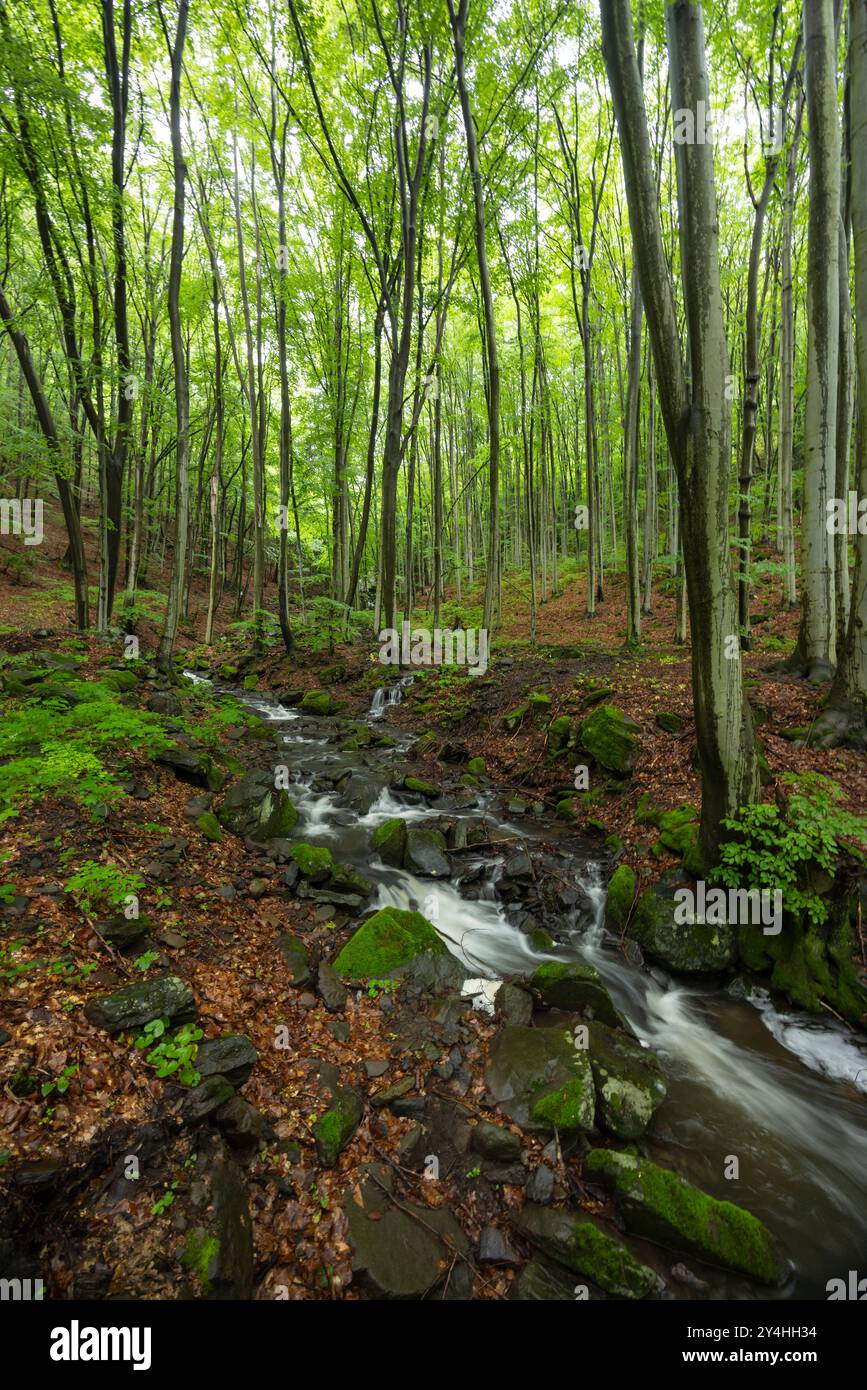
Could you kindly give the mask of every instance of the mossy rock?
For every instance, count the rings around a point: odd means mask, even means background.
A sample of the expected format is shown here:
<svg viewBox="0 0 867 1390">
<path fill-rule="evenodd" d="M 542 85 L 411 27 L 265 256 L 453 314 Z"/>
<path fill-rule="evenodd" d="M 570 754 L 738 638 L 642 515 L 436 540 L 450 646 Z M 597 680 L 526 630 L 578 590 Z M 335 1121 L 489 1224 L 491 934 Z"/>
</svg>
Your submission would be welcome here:
<svg viewBox="0 0 867 1390">
<path fill-rule="evenodd" d="M 554 1132 L 573 1133 L 591 1129 L 594 1123 L 595 1097 L 591 1068 L 586 1051 L 576 1048 L 572 1036 L 565 1030 L 510 1025 L 503 1028 L 492 1041 L 485 1075 L 487 1086 L 498 1105 L 509 1117 L 524 1129 L 549 1134 Z"/>
<path fill-rule="evenodd" d="M 664 731 L 675 735 L 682 732 L 686 722 L 684 718 L 674 712 L 662 711 L 657 711 L 655 721 L 658 727 Z"/>
<path fill-rule="evenodd" d="M 386 977 L 421 954 L 448 955 L 447 948 L 433 926 L 420 913 L 387 907 L 375 913 L 363 923 L 345 945 L 333 963 L 336 972 L 341 978 L 356 982 Z"/>
<path fill-rule="evenodd" d="M 89 1000 L 84 1009 L 85 1015 L 90 1023 L 111 1032 L 142 1027 L 153 1020 L 166 1016 L 175 1021 L 180 1022 L 193 1017 L 195 1012 L 193 996 L 188 986 L 178 978 L 169 975 L 155 979 L 139 981 L 125 986 L 110 995 Z"/>
<path fill-rule="evenodd" d="M 412 776 L 408 776 L 403 779 L 403 788 L 408 791 L 421 795 L 427 799 L 437 799 L 441 793 L 440 789 L 437 785 L 418 777 Z"/>
<path fill-rule="evenodd" d="M 328 887 L 330 892 L 357 896 L 363 899 L 369 898 L 373 894 L 375 886 L 373 882 L 352 866 L 347 864 L 334 864 Z"/>
<path fill-rule="evenodd" d="M 578 1012 L 616 1026 L 622 1021 L 598 972 L 593 966 L 579 961 L 548 961 L 536 968 L 531 979 L 531 988 L 542 1008 L 554 1008 L 571 1012 Z"/>
<path fill-rule="evenodd" d="M 639 727 L 635 722 L 614 706 L 601 704 L 581 723 L 580 734 L 583 747 L 598 765 L 619 776 L 630 774 L 640 754 Z"/>
<path fill-rule="evenodd" d="M 466 771 L 471 775 L 475 777 L 482 777 L 487 775 L 487 764 L 485 758 L 479 755 L 470 758 L 466 766 Z"/>
<path fill-rule="evenodd" d="M 385 821 L 373 831 L 371 838 L 371 848 L 377 854 L 384 864 L 394 867 L 402 867 L 406 844 L 407 830 L 406 822 L 399 816 Z"/>
<path fill-rule="evenodd" d="M 608 882 L 606 904 L 606 924 L 613 932 L 621 932 L 626 925 L 635 900 L 637 877 L 633 868 L 627 864 L 620 864 L 615 870 Z"/>
<path fill-rule="evenodd" d="M 330 850 L 326 847 L 314 846 L 304 842 L 297 842 L 290 847 L 289 852 L 290 858 L 298 867 L 301 876 L 313 884 L 322 884 L 330 878 L 334 864 L 333 857 Z"/>
<path fill-rule="evenodd" d="M 567 715 L 561 715 L 551 720 L 547 730 L 546 743 L 548 755 L 554 759 L 562 756 L 574 745 L 574 739 L 571 718 Z"/>
<path fill-rule="evenodd" d="M 527 702 L 530 711 L 537 720 L 548 716 L 552 706 L 552 698 L 548 693 L 540 691 L 535 691 L 528 695 Z"/>
<path fill-rule="evenodd" d="M 600 1179 L 614 1195 L 619 1215 L 627 1230 L 712 1264 L 726 1268 L 773 1287 L 782 1286 L 787 1276 L 786 1263 L 775 1239 L 765 1225 L 751 1213 L 727 1201 L 716 1200 L 676 1174 L 648 1160 L 629 1154 L 596 1148 L 584 1160 L 585 1177 Z"/>
<path fill-rule="evenodd" d="M 610 833 L 605 840 L 605 848 L 608 853 L 614 856 L 620 855 L 625 850 L 625 844 L 621 837 L 615 833 Z"/>
<path fill-rule="evenodd" d="M 581 708 L 588 709 L 593 707 L 608 699 L 612 696 L 616 694 L 615 688 L 608 686 L 602 686 L 589 689 L 580 702 Z"/>
<path fill-rule="evenodd" d="M 597 1102 L 597 1121 L 610 1133 L 623 1140 L 636 1140 L 647 1128 L 655 1111 L 667 1096 L 667 1085 L 656 1055 L 623 1033 L 593 1021 L 589 1026 L 589 1051 Z"/>
<path fill-rule="evenodd" d="M 330 1106 L 314 1125 L 312 1131 L 316 1145 L 319 1166 L 330 1168 L 336 1166 L 339 1155 L 349 1143 L 363 1116 L 364 1106 L 360 1095 L 351 1088 L 337 1088 Z"/>
<path fill-rule="evenodd" d="M 306 947 L 300 939 L 289 932 L 280 935 L 278 942 L 278 948 L 286 964 L 289 968 L 292 985 L 299 988 L 307 985 L 312 979 L 312 972 Z"/>
<path fill-rule="evenodd" d="M 867 1019 L 867 989 L 862 981 L 860 934 L 858 927 L 859 896 L 856 889 L 841 900 L 835 896 L 829 904 L 829 919 L 821 924 L 786 917 L 779 935 L 765 935 L 760 924 L 741 925 L 738 929 L 738 951 L 741 960 L 750 970 L 770 976 L 770 986 L 784 993 L 792 1003 L 816 1014 L 826 1014 L 826 1004 L 847 1021 L 864 1030 Z M 862 920 L 867 911 L 866 901 L 861 904 Z"/>
<path fill-rule="evenodd" d="M 663 876 L 658 882 L 644 891 L 638 901 L 628 927 L 628 935 L 635 940 L 649 959 L 675 973 L 690 975 L 713 974 L 728 970 L 736 960 L 738 945 L 737 928 L 732 924 L 697 921 L 675 921 L 677 906 L 673 897 L 676 889 L 683 886 L 681 877 L 676 871 Z"/>
<path fill-rule="evenodd" d="M 311 690 L 306 692 L 301 701 L 299 707 L 304 714 L 316 716 L 326 716 L 333 712 L 332 697 L 327 691 Z"/>
<path fill-rule="evenodd" d="M 222 829 L 216 816 L 210 811 L 206 810 L 199 815 L 196 823 L 198 828 L 208 841 L 219 843 L 222 839 Z"/>
<path fill-rule="evenodd" d="M 131 691 L 139 685 L 139 678 L 133 670 L 119 670 L 113 669 L 102 669 L 98 674 L 98 681 L 112 690 L 119 693 Z"/>
<path fill-rule="evenodd" d="M 556 813 L 559 818 L 567 820 L 572 820 L 576 819 L 575 800 L 574 796 L 567 796 L 558 801 L 556 807 Z"/>
<path fill-rule="evenodd" d="M 640 1299 L 658 1291 L 662 1282 L 653 1270 L 641 1263 L 625 1246 L 587 1219 L 585 1215 L 527 1203 L 516 1218 L 515 1225 L 518 1233 L 545 1255 L 617 1299 Z"/>
<path fill-rule="evenodd" d="M 513 732 L 519 728 L 529 713 L 529 704 L 524 703 L 506 714 L 502 718 L 503 727 L 509 732 Z"/>
<path fill-rule="evenodd" d="M 243 688 L 248 691 L 255 691 L 258 685 L 258 678 L 255 673 L 251 673 L 244 678 L 243 683 Z"/>
</svg>

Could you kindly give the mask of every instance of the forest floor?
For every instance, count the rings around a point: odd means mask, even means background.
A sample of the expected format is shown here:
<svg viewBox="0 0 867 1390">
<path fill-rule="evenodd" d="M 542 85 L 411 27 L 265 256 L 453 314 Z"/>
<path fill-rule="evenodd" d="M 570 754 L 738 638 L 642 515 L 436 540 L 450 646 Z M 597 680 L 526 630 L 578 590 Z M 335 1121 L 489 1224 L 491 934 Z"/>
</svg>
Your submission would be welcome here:
<svg viewBox="0 0 867 1390">
<path fill-rule="evenodd" d="M 175 1299 L 182 1266 L 195 1292 L 217 1277 L 189 1257 L 190 1235 L 213 1205 L 238 1203 L 231 1178 L 191 1109 L 197 1092 L 159 1080 L 129 1033 L 108 1033 L 88 1022 L 83 1006 L 112 989 L 167 969 L 191 989 L 205 1037 L 243 1033 L 259 1055 L 243 1091 L 248 1110 L 228 1115 L 223 1127 L 244 1164 L 258 1298 L 364 1297 L 352 1270 L 346 1202 L 371 1210 L 370 1163 L 384 1210 L 400 1212 L 424 1232 L 437 1222 L 453 1267 L 436 1297 L 506 1298 L 526 1257 L 515 1254 L 509 1219 L 524 1202 L 521 1187 L 490 1179 L 461 1145 L 448 1183 L 425 1182 L 405 1162 L 413 1112 L 380 1100 L 389 1086 L 410 1079 L 409 1093 L 443 1105 L 441 1143 L 452 1142 L 454 1126 L 489 1117 L 483 1062 L 496 1026 L 489 1016 L 468 1009 L 458 1021 L 440 1014 L 436 998 L 389 998 L 352 990 L 335 1013 L 311 992 L 286 989 L 286 961 L 274 947 L 275 932 L 302 932 L 311 954 L 332 953 L 353 929 L 352 914 L 324 911 L 282 886 L 275 864 L 234 834 L 207 840 L 190 818 L 190 787 L 141 749 L 124 756 L 131 795 L 105 819 L 93 819 L 68 795 L 46 796 L 0 827 L 5 892 L 0 892 L 0 1172 L 12 1175 L 6 1215 L 0 1219 L 0 1255 L 29 1230 L 22 1266 L 47 1279 L 52 1297 L 124 1295 Z M 698 803 L 688 649 L 673 644 L 674 601 L 661 581 L 638 652 L 623 650 L 624 584 L 613 576 L 595 618 L 587 618 L 582 577 L 539 606 L 535 641 L 530 643 L 527 596 L 515 589 L 486 675 L 427 670 L 383 723 L 429 736 L 412 757 L 412 771 L 441 780 L 444 768 L 435 755 L 444 743 L 461 744 L 463 758 L 484 757 L 492 784 L 552 813 L 571 774 L 546 756 L 546 722 L 553 714 L 582 718 L 601 697 L 630 715 L 640 727 L 641 753 L 630 779 L 577 811 L 575 832 L 620 848 L 647 883 L 678 861 L 651 845 L 634 813 L 643 792 L 662 808 Z M 811 723 L 824 693 L 775 669 L 795 640 L 798 615 L 778 607 L 779 578 L 768 572 L 758 580 L 754 604 L 756 643 L 743 660 L 764 753 L 772 773 L 820 771 L 838 782 L 852 811 L 864 806 L 865 758 L 853 752 L 807 750 L 784 731 Z M 201 665 L 231 662 L 257 691 L 319 689 L 328 670 L 328 691 L 353 719 L 365 716 L 374 689 L 394 674 L 378 664 L 373 638 L 341 646 L 299 628 L 299 649 L 292 659 L 276 643 L 251 660 L 248 634 L 222 611 L 210 655 L 195 640 L 203 622 L 204 580 L 193 585 L 190 622 L 180 642 Z M 0 653 L 12 667 L 39 650 L 61 660 L 77 646 L 75 680 L 95 679 L 123 656 L 119 645 L 76 636 L 70 621 L 71 585 L 57 544 L 0 575 Z M 94 905 L 69 898 L 68 877 L 88 859 L 144 876 L 148 893 L 147 965 L 115 949 L 99 933 Z M 351 1146 L 334 1167 L 316 1164 L 311 1131 L 334 1076 L 361 1095 L 365 1109 Z M 597 1217 L 604 1205 L 581 1181 L 580 1167 L 539 1137 L 521 1133 L 522 1164 L 534 1172 L 544 1160 L 554 1171 L 554 1196 Z M 262 753 L 257 720 L 240 715 L 213 730 L 241 767 Z M 162 600 L 151 590 L 139 597 L 136 629 L 145 655 L 159 634 Z M 526 718 L 511 732 L 502 719 L 535 690 L 551 696 L 544 722 Z M 490 1226 L 502 1231 L 509 1253 L 486 1262 L 466 1252 Z M 176 691 L 187 726 L 208 717 L 190 691 Z M 130 699 L 140 709 L 162 687 L 145 678 Z M 273 1046 L 275 1018 L 288 1030 L 288 1056 Z M 666 732 L 656 720 L 659 713 L 681 717 L 678 733 Z M 642 1260 L 664 1274 L 658 1252 L 639 1246 Z M 130 1153 L 142 1160 L 139 1178 L 124 1167 Z"/>
</svg>

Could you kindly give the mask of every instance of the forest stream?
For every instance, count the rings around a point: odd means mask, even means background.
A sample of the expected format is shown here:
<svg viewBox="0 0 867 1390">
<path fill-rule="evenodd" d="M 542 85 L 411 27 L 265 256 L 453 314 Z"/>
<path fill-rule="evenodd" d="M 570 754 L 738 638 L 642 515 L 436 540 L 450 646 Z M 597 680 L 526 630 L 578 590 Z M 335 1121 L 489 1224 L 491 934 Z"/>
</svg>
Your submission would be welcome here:
<svg viewBox="0 0 867 1390">
<path fill-rule="evenodd" d="M 741 1204 L 763 1219 L 781 1240 L 793 1266 L 793 1276 L 775 1298 L 824 1298 L 827 1279 L 863 1265 L 867 1248 L 867 1210 L 862 1199 L 867 1150 L 864 1096 L 867 1092 L 867 1043 L 833 1020 L 806 1015 L 737 980 L 728 984 L 680 984 L 661 971 L 630 962 L 605 926 L 605 867 L 595 851 L 551 816 L 516 825 L 506 816 L 506 799 L 490 786 L 465 808 L 443 797 L 436 810 L 406 804 L 388 786 L 388 774 L 414 740 L 412 736 L 391 726 L 395 747 L 354 753 L 337 750 L 322 725 L 263 695 L 216 685 L 276 728 L 294 784 L 292 791 L 305 841 L 339 849 L 341 858 L 363 869 L 378 885 L 377 909 L 389 905 L 423 911 L 467 970 L 465 992 L 474 996 L 477 1007 L 490 1009 L 495 981 L 527 975 L 551 954 L 538 951 L 511 919 L 497 887 L 505 858 L 524 842 L 547 845 L 582 893 L 554 959 L 578 958 L 595 966 L 634 1033 L 657 1053 L 668 1079 L 668 1095 L 657 1113 L 649 1136 L 652 1155 L 717 1197 Z M 369 832 L 396 813 L 408 820 L 429 821 L 436 814 L 484 816 L 494 842 L 462 857 L 450 881 L 423 879 L 370 858 Z M 362 814 L 332 790 L 338 775 L 361 765 L 375 786 L 379 769 L 382 787 Z M 376 691 L 367 720 L 377 723 L 400 699 L 404 685 L 397 682 Z M 724 1286 L 729 1297 L 755 1298 L 757 1289 L 730 1277 Z M 740 1163 L 739 1177 L 729 1181 L 721 1175 L 733 1150 Z M 199 683 L 205 678 L 188 670 L 188 678 Z"/>
</svg>

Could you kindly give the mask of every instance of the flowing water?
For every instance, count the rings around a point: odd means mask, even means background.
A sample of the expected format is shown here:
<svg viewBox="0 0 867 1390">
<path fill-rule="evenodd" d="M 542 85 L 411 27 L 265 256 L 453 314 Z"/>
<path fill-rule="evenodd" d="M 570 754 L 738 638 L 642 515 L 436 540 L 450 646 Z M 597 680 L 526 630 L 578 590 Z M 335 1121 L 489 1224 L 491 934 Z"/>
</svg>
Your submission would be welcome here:
<svg viewBox="0 0 867 1390">
<path fill-rule="evenodd" d="M 364 813 L 347 806 L 332 785 L 347 771 L 378 769 L 380 780 L 401 763 L 411 737 L 391 728 L 396 748 L 351 754 L 338 751 L 325 728 L 270 700 L 244 692 L 230 692 L 275 726 L 296 782 L 291 793 L 299 811 L 298 834 L 309 841 L 339 848 L 339 857 L 360 866 L 378 885 L 375 905 L 417 909 L 431 920 L 468 973 L 466 989 L 479 1007 L 489 1008 L 499 977 L 525 975 L 554 953 L 539 953 L 511 920 L 495 889 L 506 852 L 519 848 L 521 839 L 560 847 L 590 910 L 573 914 L 567 941 L 556 949 L 556 958 L 578 957 L 594 965 L 638 1037 L 657 1052 L 668 1076 L 669 1092 L 652 1125 L 652 1154 L 716 1196 L 742 1204 L 764 1219 L 784 1244 L 793 1264 L 793 1277 L 778 1297 L 825 1298 L 827 1279 L 867 1272 L 867 1041 L 840 1025 L 781 1005 L 760 990 L 746 996 L 716 984 L 682 984 L 629 962 L 604 929 L 605 881 L 590 849 L 562 826 L 530 821 L 519 827 L 508 821 L 492 793 L 470 807 L 442 811 L 405 803 L 397 792 L 380 788 Z M 369 837 L 374 827 L 398 813 L 410 821 L 430 820 L 440 813 L 484 818 L 497 845 L 460 856 L 460 876 L 450 881 L 426 879 L 370 860 Z M 368 718 L 376 721 L 401 698 L 401 684 L 378 690 Z M 747 1285 L 727 1280 L 714 1291 L 734 1297 L 756 1296 Z M 727 1181 L 724 1171 L 737 1159 L 738 1177 Z"/>
</svg>

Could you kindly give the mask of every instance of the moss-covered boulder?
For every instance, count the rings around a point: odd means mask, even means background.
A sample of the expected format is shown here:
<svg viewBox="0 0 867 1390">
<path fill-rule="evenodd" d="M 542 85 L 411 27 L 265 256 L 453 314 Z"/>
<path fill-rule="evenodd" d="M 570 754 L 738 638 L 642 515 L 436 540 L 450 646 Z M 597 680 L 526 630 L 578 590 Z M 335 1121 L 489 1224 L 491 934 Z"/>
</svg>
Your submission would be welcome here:
<svg viewBox="0 0 867 1390">
<path fill-rule="evenodd" d="M 469 759 L 466 766 L 466 771 L 471 775 L 477 777 L 482 777 L 487 775 L 487 764 L 485 758 L 479 755 L 477 755 Z"/>
<path fill-rule="evenodd" d="M 595 1096 L 591 1069 L 586 1051 L 577 1048 L 567 1030 L 507 1026 L 498 1033 L 491 1044 L 486 1074 L 487 1087 L 500 1108 L 521 1127 L 530 1131 L 550 1134 L 556 1131 L 567 1134 L 591 1130 L 594 1124 Z"/>
<path fill-rule="evenodd" d="M 579 961 L 548 961 L 536 968 L 531 979 L 531 988 L 541 1007 L 581 1013 L 591 1018 L 599 1019 L 615 1026 L 622 1021 L 597 971 L 593 966 Z"/>
<path fill-rule="evenodd" d="M 372 896 L 375 886 L 372 881 L 351 865 L 343 864 L 334 864 L 328 884 L 328 893 L 344 895 L 364 900 Z"/>
<path fill-rule="evenodd" d="M 290 834 L 297 820 L 298 813 L 286 790 L 274 788 L 272 773 L 255 771 L 246 774 L 230 787 L 216 814 L 221 824 L 238 835 L 248 837 L 256 843 L 266 843 L 272 839 L 284 838 Z"/>
<path fill-rule="evenodd" d="M 664 731 L 673 734 L 679 734 L 685 726 L 685 720 L 679 715 L 673 712 L 660 710 L 656 712 L 655 721 L 658 727 Z"/>
<path fill-rule="evenodd" d="M 305 842 L 297 842 L 290 847 L 289 856 L 298 867 L 300 875 L 314 885 L 326 882 L 331 876 L 334 863 L 331 851 L 326 847 L 312 845 Z"/>
<path fill-rule="evenodd" d="M 301 701 L 299 707 L 302 713 L 309 715 L 320 717 L 329 715 L 333 711 L 332 698 L 328 691 L 316 690 L 311 690 L 306 692 Z"/>
<path fill-rule="evenodd" d="M 419 913 L 387 906 L 369 917 L 347 942 L 333 963 L 336 972 L 341 978 L 356 982 L 386 977 L 422 954 L 441 956 L 448 954 L 446 946 L 432 925 Z"/>
<path fill-rule="evenodd" d="M 104 668 L 98 672 L 98 681 L 113 691 L 120 693 L 128 692 L 136 688 L 139 683 L 139 677 L 133 669 L 126 669 Z"/>
<path fill-rule="evenodd" d="M 655 1111 L 666 1097 L 667 1085 L 656 1056 L 624 1033 L 595 1022 L 589 1025 L 589 1053 L 597 1100 L 597 1120 L 610 1134 L 625 1140 L 635 1140 L 645 1131 Z"/>
<path fill-rule="evenodd" d="M 584 1177 L 601 1180 L 614 1196 L 620 1218 L 627 1230 L 707 1262 L 739 1273 L 775 1288 L 786 1280 L 786 1263 L 774 1238 L 765 1225 L 751 1213 L 727 1201 L 716 1200 L 677 1175 L 642 1157 L 596 1148 L 584 1159 Z"/>
<path fill-rule="evenodd" d="M 411 776 L 405 776 L 402 782 L 403 789 L 421 796 L 429 800 L 437 799 L 441 794 L 441 790 L 438 785 L 419 777 Z"/>
<path fill-rule="evenodd" d="M 802 917 L 785 916 L 782 931 L 777 935 L 765 935 L 760 923 L 738 926 L 738 951 L 741 962 L 750 970 L 770 976 L 770 985 L 783 993 L 795 1004 L 813 1013 L 826 1013 L 825 1005 L 856 1026 L 867 1029 L 867 994 L 861 957 L 861 934 L 858 923 L 867 920 L 867 885 L 847 892 L 836 892 L 826 900 L 827 920 L 821 924 Z"/>
<path fill-rule="evenodd" d="M 712 974 L 730 969 L 736 959 L 738 942 L 737 927 L 728 923 L 712 923 L 696 919 L 675 901 L 675 890 L 684 887 L 681 876 L 676 873 L 665 874 L 655 885 L 646 889 L 639 899 L 628 927 L 628 935 L 638 942 L 644 954 L 654 962 L 675 973 L 691 975 Z"/>
<path fill-rule="evenodd" d="M 634 903 L 637 880 L 635 871 L 628 864 L 620 864 L 613 873 L 608 883 L 606 903 L 606 924 L 612 932 L 620 933 L 625 926 Z"/>
<path fill-rule="evenodd" d="M 531 691 L 527 698 L 527 703 L 531 714 L 537 721 L 549 717 L 552 706 L 552 698 L 547 692 L 541 691 Z"/>
<path fill-rule="evenodd" d="M 313 1126 L 312 1130 L 320 1166 L 330 1168 L 336 1165 L 339 1155 L 349 1143 L 363 1116 L 364 1106 L 360 1095 L 350 1087 L 337 1087 L 334 1092 L 331 1104 Z"/>
<path fill-rule="evenodd" d="M 580 1214 L 527 1203 L 514 1221 L 518 1232 L 546 1256 L 618 1299 L 640 1299 L 660 1290 L 661 1281 L 654 1271 L 640 1262 L 625 1246 Z"/>
<path fill-rule="evenodd" d="M 628 716 L 614 706 L 605 704 L 598 706 L 580 725 L 580 736 L 583 747 L 598 765 L 619 776 L 630 774 L 640 754 L 639 726 Z"/>
<path fill-rule="evenodd" d="M 216 816 L 210 811 L 206 810 L 199 815 L 196 822 L 198 828 L 208 841 L 219 843 L 222 839 L 222 829 Z"/>
</svg>

